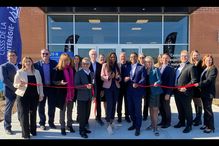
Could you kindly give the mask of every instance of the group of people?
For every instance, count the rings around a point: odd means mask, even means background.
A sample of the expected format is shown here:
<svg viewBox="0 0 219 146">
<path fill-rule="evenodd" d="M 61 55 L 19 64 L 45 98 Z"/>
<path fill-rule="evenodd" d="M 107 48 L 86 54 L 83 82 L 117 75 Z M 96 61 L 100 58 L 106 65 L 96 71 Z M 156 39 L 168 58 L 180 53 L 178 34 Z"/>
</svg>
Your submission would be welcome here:
<svg viewBox="0 0 219 146">
<path fill-rule="evenodd" d="M 23 138 L 30 138 L 30 134 L 33 136 L 37 135 L 36 111 L 38 107 L 39 121 L 39 125 L 42 130 L 46 130 L 46 125 L 45 104 L 48 99 L 48 123 L 50 128 L 57 129 L 54 120 L 56 107 L 60 109 L 60 115 L 59 120 L 61 127 L 61 134 L 66 136 L 66 129 L 74 133 L 72 114 L 74 102 L 78 103 L 75 109 L 77 112 L 77 122 L 79 122 L 79 130 L 81 137 L 88 138 L 88 134 L 92 132 L 89 129 L 89 121 L 92 100 L 96 100 L 96 120 L 102 127 L 104 124 L 101 113 L 101 102 L 104 101 L 105 114 L 105 118 L 107 126 L 107 130 L 111 135 L 115 126 L 115 114 L 117 110 L 118 122 L 122 122 L 122 104 L 124 98 L 125 108 L 125 120 L 132 124 L 127 130 L 135 130 L 135 135 L 139 137 L 142 121 L 148 119 L 148 108 L 150 113 L 151 123 L 146 130 L 152 130 L 156 136 L 159 136 L 158 125 L 162 128 L 167 128 L 171 126 L 171 116 L 170 97 L 174 95 L 178 113 L 179 122 L 173 128 L 185 127 L 182 133 L 187 133 L 191 131 L 193 126 L 197 126 L 202 125 L 202 109 L 204 109 L 204 122 L 201 128 L 206 133 L 214 132 L 214 115 L 212 109 L 212 101 L 216 93 L 215 85 L 217 74 L 217 70 L 212 55 L 205 55 L 202 60 L 197 50 L 191 52 L 189 62 L 189 54 L 186 50 L 182 50 L 180 54 L 180 63 L 177 68 L 171 67 L 169 54 L 163 54 L 158 57 L 158 63 L 154 64 L 154 60 L 151 56 L 147 56 L 133 52 L 129 55 L 129 61 L 126 57 L 125 52 L 121 52 L 117 60 L 117 56 L 115 52 L 109 53 L 107 57 L 102 54 L 99 55 L 99 60 L 97 63 L 97 52 L 93 48 L 89 52 L 89 56 L 82 59 L 76 54 L 73 59 L 66 53 L 61 54 L 58 63 L 50 58 L 50 53 L 48 49 L 41 49 L 41 60 L 35 62 L 29 57 L 23 57 L 21 65 L 17 63 L 17 55 L 15 51 L 9 50 L 7 54 L 8 62 L 2 65 L 3 82 L 5 86 L 5 94 L 6 104 L 4 116 L 4 127 L 7 134 L 13 134 L 11 123 L 11 119 L 12 107 L 17 99 L 18 120 L 20 121 Z M 195 105 L 196 116 L 193 121 L 191 101 L 193 100 Z M 158 124 L 158 113 L 160 113 L 162 120 Z M 142 113 L 142 99 L 144 100 Z M 65 117 L 67 112 L 67 122 Z M 192 85 L 192 88 L 186 86 Z"/>
</svg>

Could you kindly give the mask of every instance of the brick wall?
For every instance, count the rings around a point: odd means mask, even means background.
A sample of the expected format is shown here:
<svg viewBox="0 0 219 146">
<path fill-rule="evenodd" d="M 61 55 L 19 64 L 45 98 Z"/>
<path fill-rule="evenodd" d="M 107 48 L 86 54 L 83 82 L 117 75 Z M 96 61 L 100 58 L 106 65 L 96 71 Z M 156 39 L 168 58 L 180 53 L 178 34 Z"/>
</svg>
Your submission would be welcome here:
<svg viewBox="0 0 219 146">
<path fill-rule="evenodd" d="M 45 17 L 46 17 L 44 13 L 40 8 L 36 7 L 23 7 L 21 8 L 20 19 L 20 28 L 22 40 L 22 57 L 25 56 L 30 56 L 35 61 L 39 59 L 40 59 L 40 50 L 46 46 L 46 26 Z"/>
<path fill-rule="evenodd" d="M 219 7 L 200 7 L 200 8 L 193 12 L 190 16 L 190 50 L 198 49 L 202 56 L 206 54 L 212 54 L 215 60 L 215 63 L 219 70 L 219 18 Z M 219 98 L 219 77 L 217 77 L 217 81 L 216 85 L 217 95 L 216 97 Z"/>
</svg>

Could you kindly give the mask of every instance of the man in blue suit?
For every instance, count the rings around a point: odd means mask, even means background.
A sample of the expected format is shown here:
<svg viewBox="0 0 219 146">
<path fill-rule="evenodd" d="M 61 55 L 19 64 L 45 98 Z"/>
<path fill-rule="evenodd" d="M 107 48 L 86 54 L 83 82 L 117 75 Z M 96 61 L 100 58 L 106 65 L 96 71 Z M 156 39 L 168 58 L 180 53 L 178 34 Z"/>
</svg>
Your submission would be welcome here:
<svg viewBox="0 0 219 146">
<path fill-rule="evenodd" d="M 45 106 L 46 100 L 48 97 L 48 113 L 49 121 L 48 121 L 50 128 L 55 129 L 56 129 L 56 127 L 54 123 L 55 109 L 55 103 L 54 92 L 54 88 L 52 88 L 44 87 L 44 99 L 40 102 L 39 103 L 38 111 L 40 119 L 40 122 L 39 122 L 41 130 L 46 130 L 45 123 L 46 119 L 45 112 Z M 40 60 L 34 64 L 34 67 L 40 72 L 42 79 L 43 85 L 52 85 L 52 81 L 54 74 L 54 68 L 56 67 L 57 63 L 56 61 L 50 59 L 50 53 L 48 49 L 42 49 L 41 52 L 41 56 L 42 60 Z"/>
<path fill-rule="evenodd" d="M 142 122 L 142 96 L 145 95 L 145 89 L 137 86 L 140 84 L 145 85 L 146 83 L 145 76 L 146 78 L 146 71 L 144 66 L 140 65 L 137 61 L 138 57 L 137 53 L 134 52 L 130 54 L 130 60 L 131 64 L 128 65 L 125 71 L 125 75 L 124 82 L 127 82 L 128 86 L 127 90 L 128 108 L 131 118 L 132 122 L 133 122 L 132 126 L 128 128 L 128 130 L 132 130 L 136 129 L 135 134 L 137 136 L 141 135 L 140 134 L 140 130 Z"/>
<path fill-rule="evenodd" d="M 166 128 L 170 127 L 171 123 L 171 113 L 170 102 L 170 98 L 172 94 L 173 89 L 169 88 L 161 88 L 163 89 L 163 93 L 160 96 L 160 106 L 159 108 L 161 115 L 162 118 L 161 123 L 157 124 L 162 128 Z M 169 54 L 165 53 L 166 54 L 163 54 L 161 59 L 162 61 L 162 65 L 160 69 L 161 77 L 161 79 L 162 85 L 167 86 L 174 86 L 175 72 L 174 68 L 173 67 L 169 65 L 170 58 Z"/>
<path fill-rule="evenodd" d="M 4 127 L 6 134 L 12 135 L 13 133 L 13 131 L 11 129 L 11 124 L 12 108 L 13 108 L 16 97 L 15 91 L 17 89 L 13 87 L 14 77 L 18 69 L 22 67 L 21 66 L 20 64 L 17 64 L 17 55 L 16 51 L 12 50 L 9 50 L 7 53 L 8 62 L 7 62 L 1 66 L 2 68 L 3 83 L 5 87 L 4 94 L 6 103 L 5 107 L 4 118 Z"/>
</svg>

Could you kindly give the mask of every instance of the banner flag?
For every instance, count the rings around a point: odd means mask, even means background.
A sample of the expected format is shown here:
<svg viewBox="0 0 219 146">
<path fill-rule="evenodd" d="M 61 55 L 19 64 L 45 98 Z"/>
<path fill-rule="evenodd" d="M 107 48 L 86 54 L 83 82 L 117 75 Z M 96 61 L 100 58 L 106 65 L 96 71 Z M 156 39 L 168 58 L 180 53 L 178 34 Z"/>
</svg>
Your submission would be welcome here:
<svg viewBox="0 0 219 146">
<path fill-rule="evenodd" d="M 7 62 L 7 51 L 10 50 L 15 50 L 17 53 L 18 58 L 18 62 L 22 61 L 21 60 L 22 46 L 20 33 L 19 26 L 19 19 L 21 7 L 0 7 L 0 65 L 6 62 Z"/>
</svg>

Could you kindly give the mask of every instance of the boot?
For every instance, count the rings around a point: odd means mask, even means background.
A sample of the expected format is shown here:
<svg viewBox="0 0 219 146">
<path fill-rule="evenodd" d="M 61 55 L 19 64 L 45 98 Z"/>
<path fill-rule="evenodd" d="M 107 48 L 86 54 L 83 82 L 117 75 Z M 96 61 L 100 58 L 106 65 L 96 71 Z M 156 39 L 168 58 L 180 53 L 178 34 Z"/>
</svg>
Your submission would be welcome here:
<svg viewBox="0 0 219 146">
<path fill-rule="evenodd" d="M 198 126 L 202 124 L 202 119 L 201 121 L 202 113 L 202 106 L 195 106 L 196 112 L 196 118 L 193 120 L 194 124 L 192 125 L 197 126 Z"/>
</svg>

